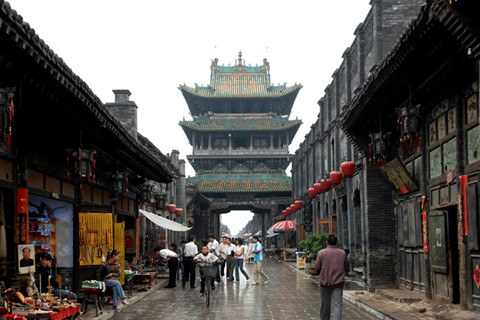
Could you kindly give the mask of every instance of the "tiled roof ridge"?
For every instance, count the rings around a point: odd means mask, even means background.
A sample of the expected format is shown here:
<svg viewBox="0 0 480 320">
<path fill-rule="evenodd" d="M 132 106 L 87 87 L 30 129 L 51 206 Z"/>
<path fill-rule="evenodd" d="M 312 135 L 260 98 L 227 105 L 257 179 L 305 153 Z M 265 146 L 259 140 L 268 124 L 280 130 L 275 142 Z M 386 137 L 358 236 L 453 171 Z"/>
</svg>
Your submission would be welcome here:
<svg viewBox="0 0 480 320">
<path fill-rule="evenodd" d="M 288 118 L 279 116 L 255 117 L 235 117 L 215 118 L 211 116 L 205 116 L 194 119 L 193 121 L 180 121 L 178 125 L 197 130 L 214 130 L 218 131 L 225 130 L 285 130 L 302 124 L 302 120 L 288 120 Z"/>
<path fill-rule="evenodd" d="M 21 29 L 28 40 L 29 40 L 36 46 L 40 48 L 45 58 L 47 58 L 53 64 L 60 68 L 62 72 L 69 76 L 75 85 L 80 86 L 89 94 L 91 98 L 101 104 L 102 104 L 101 100 L 96 96 L 88 85 L 79 76 L 74 73 L 68 65 L 64 62 L 62 58 L 55 53 L 39 36 L 35 31 L 35 29 L 30 27 L 28 23 L 23 21 L 23 17 L 14 10 L 8 2 L 4 0 L 0 0 L 0 9 L 10 18 L 10 22 L 14 23 L 17 27 Z"/>
<path fill-rule="evenodd" d="M 55 69 L 57 81 L 61 82 L 64 86 L 73 91 L 70 87 L 79 88 L 80 90 L 75 89 L 75 95 L 94 112 L 99 116 L 105 117 L 108 122 L 116 125 L 109 128 L 119 136 L 119 139 L 127 146 L 140 149 L 153 160 L 159 158 L 150 152 L 146 146 L 138 142 L 104 105 L 100 99 L 96 96 L 88 85 L 77 75 L 71 70 L 68 66 L 38 35 L 35 31 L 28 23 L 23 21 L 23 17 L 14 10 L 8 2 L 4 0 L 0 0 L 0 10 L 5 17 L 0 17 L 0 27 L 2 27 L 4 22 L 3 18 L 7 17 L 6 22 L 17 29 L 13 32 L 18 32 L 23 38 L 17 36 L 16 42 L 22 41 L 24 49 L 30 49 L 30 55 L 34 55 L 36 49 L 42 56 L 37 60 L 44 62 L 46 69 L 50 63 L 53 70 Z M 169 175 L 174 176 L 177 171 L 168 166 L 167 170 Z M 163 166 L 166 163 L 160 162 Z M 8 28 L 11 28 L 9 24 Z"/>
<path fill-rule="evenodd" d="M 208 90 L 195 88 L 190 87 L 184 84 L 179 86 L 179 89 L 190 93 L 197 96 L 213 98 L 228 98 L 232 97 L 239 98 L 245 98 L 249 97 L 260 98 L 265 98 L 280 97 L 285 96 L 293 92 L 302 88 L 304 86 L 301 84 L 295 84 L 295 85 L 279 89 L 277 88 L 272 88 L 268 89 L 263 92 L 259 93 L 258 92 L 246 93 L 231 94 L 227 93 L 217 94 L 217 90 L 212 88 Z"/>
<path fill-rule="evenodd" d="M 353 97 L 349 104 L 349 108 L 345 110 L 341 120 L 339 123 L 341 127 L 345 127 L 345 122 L 353 110 L 352 106 L 358 105 L 363 98 L 364 100 L 366 92 L 372 88 L 373 83 L 384 79 L 387 67 L 393 64 L 393 60 L 397 56 L 399 51 L 410 39 L 416 30 L 418 26 L 426 20 L 430 20 L 429 13 L 429 9 L 433 2 L 427 0 L 425 5 L 422 6 L 416 18 L 412 20 L 407 28 L 392 48 L 390 52 L 383 58 L 375 69 L 375 70 L 365 81 Z"/>
</svg>

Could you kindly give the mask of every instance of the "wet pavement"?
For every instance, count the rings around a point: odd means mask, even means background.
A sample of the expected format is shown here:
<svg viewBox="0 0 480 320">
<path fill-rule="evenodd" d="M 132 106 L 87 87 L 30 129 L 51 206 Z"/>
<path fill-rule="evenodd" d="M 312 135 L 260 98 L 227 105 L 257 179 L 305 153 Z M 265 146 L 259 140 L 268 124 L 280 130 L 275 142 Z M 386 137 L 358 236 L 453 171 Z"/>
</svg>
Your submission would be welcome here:
<svg viewBox="0 0 480 320">
<path fill-rule="evenodd" d="M 197 289 L 182 289 L 181 285 L 171 289 L 160 287 L 155 291 L 134 304 L 127 307 L 115 314 L 114 319 L 244 319 L 319 319 L 320 305 L 320 295 L 318 287 L 304 272 L 298 272 L 282 262 L 267 258 L 264 264 L 264 270 L 271 279 L 266 285 L 261 279 L 259 285 L 248 284 L 242 274 L 240 282 L 224 281 L 214 290 L 209 309 L 205 306 L 205 298 L 199 295 L 200 282 L 197 276 Z M 365 312 L 345 300 L 343 306 L 343 319 L 369 319 L 373 316 Z M 253 264 L 245 264 L 245 269 L 252 279 L 253 277 Z"/>
</svg>

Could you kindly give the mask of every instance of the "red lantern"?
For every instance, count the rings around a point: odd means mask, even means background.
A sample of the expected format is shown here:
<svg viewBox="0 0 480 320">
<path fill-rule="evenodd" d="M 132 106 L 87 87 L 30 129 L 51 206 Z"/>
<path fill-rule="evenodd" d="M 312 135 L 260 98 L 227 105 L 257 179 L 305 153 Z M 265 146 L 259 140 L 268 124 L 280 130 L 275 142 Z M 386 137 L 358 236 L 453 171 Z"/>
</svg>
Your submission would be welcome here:
<svg viewBox="0 0 480 320">
<path fill-rule="evenodd" d="M 317 194 L 314 188 L 309 188 L 308 191 L 309 197 L 314 198 L 318 195 Z"/>
<path fill-rule="evenodd" d="M 283 210 L 282 213 L 283 216 L 286 217 L 289 215 L 287 213 L 286 210 Z"/>
<path fill-rule="evenodd" d="M 314 189 L 317 194 L 321 194 L 324 191 L 320 183 L 315 183 L 314 185 Z"/>
<path fill-rule="evenodd" d="M 297 211 L 297 208 L 295 204 L 292 204 L 290 207 L 290 208 L 293 214 L 294 213 Z"/>
<path fill-rule="evenodd" d="M 324 191 L 327 191 L 331 189 L 332 185 L 332 181 L 329 179 L 322 179 L 321 182 L 321 186 Z"/>
<path fill-rule="evenodd" d="M 303 206 L 303 201 L 299 200 L 297 200 L 296 202 L 295 200 L 295 205 L 297 209 L 298 210 L 302 208 Z"/>
<path fill-rule="evenodd" d="M 169 213 L 174 213 L 176 209 L 176 205 L 172 204 L 168 204 L 170 205 L 167 205 L 167 209 Z"/>
<path fill-rule="evenodd" d="M 349 177 L 353 175 L 355 171 L 355 162 L 349 161 L 347 162 L 343 162 L 341 165 L 341 170 L 344 176 L 345 176 Z"/>
<path fill-rule="evenodd" d="M 289 215 L 293 212 L 292 211 L 290 207 L 289 208 L 288 206 L 285 210 L 288 216 Z"/>
<path fill-rule="evenodd" d="M 342 182 L 342 173 L 338 171 L 332 171 L 330 174 L 330 178 L 333 184 L 338 184 Z"/>
<path fill-rule="evenodd" d="M 175 209 L 175 213 L 177 217 L 178 217 L 182 216 L 183 210 L 182 208 L 177 208 L 179 209 Z"/>
</svg>

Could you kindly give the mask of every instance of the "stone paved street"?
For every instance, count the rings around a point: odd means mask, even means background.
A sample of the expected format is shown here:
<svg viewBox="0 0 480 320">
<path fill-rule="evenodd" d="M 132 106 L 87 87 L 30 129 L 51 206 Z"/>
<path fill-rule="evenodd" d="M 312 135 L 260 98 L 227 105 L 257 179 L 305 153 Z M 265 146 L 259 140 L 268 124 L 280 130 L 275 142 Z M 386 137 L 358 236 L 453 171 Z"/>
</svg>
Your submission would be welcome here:
<svg viewBox="0 0 480 320">
<path fill-rule="evenodd" d="M 267 259 L 264 268 L 270 279 L 269 283 L 265 285 L 261 280 L 260 285 L 256 286 L 247 283 L 243 277 L 240 282 L 230 282 L 218 284 L 209 308 L 206 307 L 204 297 L 199 296 L 200 283 L 197 279 L 197 289 L 182 289 L 181 285 L 173 289 L 166 289 L 162 288 L 138 302 L 115 315 L 114 319 L 244 319 L 319 319 L 320 297 L 318 288 L 308 277 L 301 272 L 297 272 L 283 263 L 279 263 L 272 259 Z M 345 319 L 368 319 L 372 317 L 344 300 L 343 314 Z M 248 274 L 253 278 L 253 264 L 246 264 L 245 268 Z"/>
</svg>

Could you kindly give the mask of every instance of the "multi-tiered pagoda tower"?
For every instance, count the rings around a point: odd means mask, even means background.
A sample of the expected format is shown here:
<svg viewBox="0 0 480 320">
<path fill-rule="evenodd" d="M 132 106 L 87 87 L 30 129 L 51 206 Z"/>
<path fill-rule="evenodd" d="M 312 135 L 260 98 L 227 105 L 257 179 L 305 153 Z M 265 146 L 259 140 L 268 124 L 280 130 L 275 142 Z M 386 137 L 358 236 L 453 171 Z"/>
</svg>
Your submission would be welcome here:
<svg viewBox="0 0 480 320">
<path fill-rule="evenodd" d="M 201 193 L 212 201 L 211 212 L 216 215 L 215 226 L 218 227 L 218 214 L 236 210 L 250 210 L 256 213 L 264 213 L 263 233 L 269 222 L 291 202 L 291 177 L 287 176 L 285 171 L 293 156 L 289 152 L 289 146 L 302 122 L 288 119 L 296 97 L 302 87 L 299 83 L 287 88 L 286 84 L 275 86 L 271 84 L 269 63 L 264 58 L 263 65 L 254 67 L 244 65 L 241 52 L 234 66 L 220 66 L 217 59 L 212 61 L 211 68 L 210 85 L 190 87 L 183 85 L 179 87 L 188 105 L 193 121 L 181 121 L 180 124 L 193 147 L 193 155 L 186 156 L 196 172 L 196 176 L 187 179 L 187 185 L 196 185 Z M 218 233 L 218 229 L 214 228 L 213 232 Z"/>
</svg>

